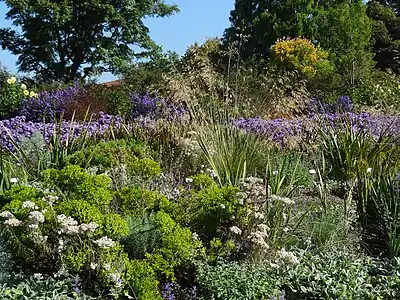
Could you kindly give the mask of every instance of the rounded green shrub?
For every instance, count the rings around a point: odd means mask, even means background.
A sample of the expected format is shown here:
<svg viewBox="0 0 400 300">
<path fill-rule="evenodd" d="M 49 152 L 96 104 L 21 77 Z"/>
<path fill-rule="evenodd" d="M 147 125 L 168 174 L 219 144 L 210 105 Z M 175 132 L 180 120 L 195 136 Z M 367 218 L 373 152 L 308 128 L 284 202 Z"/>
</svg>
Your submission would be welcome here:
<svg viewBox="0 0 400 300">
<path fill-rule="evenodd" d="M 148 258 L 153 268 L 154 269 L 167 277 L 174 279 L 174 271 L 179 267 L 189 264 L 201 248 L 201 242 L 194 238 L 191 231 L 187 228 L 182 227 L 173 220 L 167 213 L 160 211 L 154 216 L 154 223 L 160 234 L 160 247 L 154 250 L 153 253 L 147 255 Z"/>
<path fill-rule="evenodd" d="M 159 283 L 156 276 L 155 272 L 150 265 L 146 260 L 130 260 L 125 265 L 124 280 L 129 283 L 129 285 L 134 292 L 136 299 L 141 300 L 162 300 L 162 298 L 158 288 Z"/>
<path fill-rule="evenodd" d="M 83 200 L 67 200 L 59 203 L 56 208 L 58 214 L 63 214 L 67 216 L 70 216 L 74 218 L 79 222 L 86 223 L 95 222 L 98 224 L 103 224 L 103 215 L 97 206 L 91 204 Z"/>
<path fill-rule="evenodd" d="M 127 221 L 124 219 L 118 214 L 112 213 L 113 214 L 109 214 L 105 215 L 103 225 L 103 230 L 105 235 L 115 240 L 118 240 L 128 235 L 129 230 Z"/>
<path fill-rule="evenodd" d="M 165 206 L 168 201 L 166 197 L 156 192 L 144 189 L 137 187 L 132 188 L 124 188 L 116 194 L 116 198 L 120 205 L 123 216 L 124 215 L 141 216 L 150 212 L 159 210 L 160 205 Z"/>
<path fill-rule="evenodd" d="M 147 180 L 153 178 L 157 176 L 161 173 L 161 168 L 159 163 L 152 160 L 152 159 L 148 158 L 144 158 L 142 159 L 138 159 L 134 160 L 131 164 L 128 165 L 128 168 L 132 175 L 137 176 L 143 180 Z"/>
<path fill-rule="evenodd" d="M 73 153 L 67 159 L 69 164 L 78 165 L 84 168 L 93 167 L 99 167 L 99 172 L 103 172 L 109 168 L 118 166 L 122 164 L 128 165 L 135 161 L 138 158 L 143 158 L 149 150 L 147 148 L 144 144 L 136 140 L 114 140 L 112 141 L 100 142 L 94 145 L 92 145 L 84 149 Z"/>
<path fill-rule="evenodd" d="M 59 170 L 47 170 L 45 173 L 45 181 L 49 184 L 58 188 L 70 199 L 83 200 L 99 208 L 102 212 L 106 212 L 112 199 L 112 193 L 110 187 L 111 183 L 111 179 L 107 176 L 103 174 L 99 175 L 91 175 L 79 166 L 71 165 Z"/>
</svg>

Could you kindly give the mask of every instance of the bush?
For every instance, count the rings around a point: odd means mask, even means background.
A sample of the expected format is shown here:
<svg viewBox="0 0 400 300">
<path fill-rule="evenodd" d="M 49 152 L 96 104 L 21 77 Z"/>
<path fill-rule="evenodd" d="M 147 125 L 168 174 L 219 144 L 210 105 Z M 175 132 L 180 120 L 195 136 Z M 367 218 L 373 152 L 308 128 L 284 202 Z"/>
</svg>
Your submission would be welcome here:
<svg viewBox="0 0 400 300">
<path fill-rule="evenodd" d="M 95 206 L 103 212 L 106 212 L 112 199 L 112 193 L 110 189 L 111 179 L 107 176 L 103 174 L 101 175 L 91 175 L 77 165 L 71 165 L 59 170 L 48 170 L 45 172 L 44 179 L 49 185 L 54 186 L 61 190 L 69 199 L 83 200 L 90 204 Z"/>
<path fill-rule="evenodd" d="M 334 70 L 328 59 L 329 53 L 314 45 L 308 40 L 301 38 L 296 38 L 294 39 L 288 39 L 278 40 L 272 47 L 272 53 L 277 63 L 284 68 L 293 69 L 297 70 L 309 76 L 314 76 L 318 72 L 327 72 L 328 69 Z"/>
<path fill-rule="evenodd" d="M 82 168 L 97 167 L 99 173 L 105 172 L 108 169 L 122 165 L 128 165 L 133 163 L 138 158 L 142 158 L 148 155 L 149 149 L 139 141 L 135 140 L 124 140 L 103 141 L 89 146 L 83 150 L 77 151 L 68 156 L 67 160 L 69 164 L 78 165 L 82 167 Z"/>
<path fill-rule="evenodd" d="M 146 255 L 153 269 L 157 271 L 164 276 L 171 279 L 175 279 L 175 270 L 180 267 L 187 267 L 197 255 L 202 243 L 193 238 L 191 231 L 187 228 L 182 227 L 173 220 L 167 213 L 160 211 L 154 216 L 154 223 L 160 234 L 161 247 L 154 249 L 153 253 Z"/>
<path fill-rule="evenodd" d="M 158 211 L 161 207 L 166 205 L 168 201 L 164 196 L 156 192 L 144 189 L 137 187 L 133 188 L 124 188 L 116 194 L 116 199 L 120 206 L 121 213 L 126 216 L 135 216 L 140 217 L 148 214 L 154 211 Z"/>
<path fill-rule="evenodd" d="M 26 84 L 22 83 L 17 83 L 17 79 L 15 77 L 11 77 L 7 79 L 2 76 L 0 84 L 0 119 L 6 119 L 11 118 L 16 116 L 20 107 L 20 104 L 23 99 L 28 99 L 24 101 L 32 101 L 36 100 L 37 94 L 33 91 L 28 91 Z"/>
<path fill-rule="evenodd" d="M 237 196 L 238 189 L 233 187 L 224 187 L 220 188 L 215 185 L 203 189 L 196 193 L 180 204 L 183 211 L 177 214 L 177 218 L 183 224 L 188 224 L 191 229 L 199 235 L 200 239 L 208 243 L 214 238 L 218 238 L 226 235 L 230 227 L 235 223 L 240 223 L 246 214 L 246 205 L 240 204 L 240 200 Z"/>
<path fill-rule="evenodd" d="M 125 268 L 124 279 L 128 282 L 131 289 L 133 290 L 135 298 L 139 300 L 162 300 L 162 298 L 158 288 L 159 283 L 157 279 L 154 271 L 150 265 L 144 260 L 132 260 L 127 263 Z"/>
<path fill-rule="evenodd" d="M 52 275 L 62 272 L 78 273 L 86 283 L 86 287 L 94 289 L 114 288 L 119 289 L 123 287 L 118 283 L 119 275 L 124 269 L 124 263 L 126 255 L 117 241 L 127 234 L 127 223 L 117 214 L 102 214 L 97 207 L 83 200 L 60 200 L 57 196 L 51 195 L 42 196 L 29 200 L 20 201 L 18 195 L 2 208 L 0 217 L 5 227 L 5 235 L 8 245 L 11 249 L 17 265 L 27 271 Z"/>
<path fill-rule="evenodd" d="M 196 271 L 196 282 L 200 292 L 204 299 L 208 299 L 223 300 L 228 299 L 235 300 L 250 299 L 254 300 L 267 299 L 273 299 L 272 297 L 279 297 L 281 281 L 274 273 L 274 271 L 267 268 L 261 264 L 259 265 L 245 264 L 220 262 L 215 265 L 199 264 Z"/>
</svg>

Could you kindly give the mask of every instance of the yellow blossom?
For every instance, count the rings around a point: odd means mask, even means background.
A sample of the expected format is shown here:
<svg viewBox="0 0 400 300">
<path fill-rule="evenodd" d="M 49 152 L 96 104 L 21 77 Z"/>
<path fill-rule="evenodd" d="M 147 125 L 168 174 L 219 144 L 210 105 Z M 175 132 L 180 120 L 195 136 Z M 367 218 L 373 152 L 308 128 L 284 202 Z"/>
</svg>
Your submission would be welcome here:
<svg viewBox="0 0 400 300">
<path fill-rule="evenodd" d="M 32 97 L 37 97 L 38 96 L 37 93 L 33 92 L 35 91 L 30 91 L 29 96 Z"/>
<path fill-rule="evenodd" d="M 23 92 L 25 96 L 28 96 L 29 95 L 29 91 L 28 90 L 24 90 Z"/>
</svg>

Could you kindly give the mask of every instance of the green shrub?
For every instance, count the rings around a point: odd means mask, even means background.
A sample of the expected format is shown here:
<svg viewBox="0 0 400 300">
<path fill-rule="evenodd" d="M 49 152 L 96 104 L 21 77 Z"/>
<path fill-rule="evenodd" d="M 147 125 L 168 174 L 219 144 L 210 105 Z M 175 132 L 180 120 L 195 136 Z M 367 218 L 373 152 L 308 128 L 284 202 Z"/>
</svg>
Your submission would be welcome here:
<svg viewBox="0 0 400 300">
<path fill-rule="evenodd" d="M 87 223 L 94 222 L 98 224 L 103 224 L 103 215 L 98 207 L 83 200 L 65 200 L 56 205 L 57 212 L 64 215 L 73 217 L 79 222 Z"/>
<path fill-rule="evenodd" d="M 33 200 L 37 199 L 42 196 L 42 193 L 37 189 L 32 187 L 24 186 L 15 186 L 15 185 L 9 190 L 4 192 L 4 194 L 0 195 L 0 208 L 8 203 L 17 201 L 21 203 L 26 200 L 35 201 Z"/>
<path fill-rule="evenodd" d="M 148 180 L 157 176 L 161 173 L 161 169 L 160 164 L 156 162 L 149 158 L 145 158 L 141 159 L 137 159 L 128 165 L 128 169 L 132 174 L 133 175 L 139 177 L 139 179 L 144 180 Z"/>
<path fill-rule="evenodd" d="M 104 234 L 114 240 L 119 240 L 123 237 L 127 236 L 129 231 L 127 221 L 124 219 L 118 214 L 108 214 L 104 216 L 103 228 Z"/>
<path fill-rule="evenodd" d="M 166 205 L 167 201 L 166 197 L 156 192 L 144 189 L 137 187 L 132 188 L 124 188 L 116 194 L 117 201 L 120 205 L 121 211 L 123 215 L 139 216 L 140 217 L 150 212 L 159 210 L 160 206 Z"/>
<path fill-rule="evenodd" d="M 124 278 L 134 293 L 135 299 L 142 300 L 162 300 L 162 298 L 158 288 L 159 283 L 156 277 L 156 275 L 149 263 L 144 260 L 132 260 L 127 262 L 125 266 Z"/>
<path fill-rule="evenodd" d="M 137 159 L 144 157 L 149 150 L 141 142 L 134 140 L 114 140 L 112 141 L 100 142 L 90 146 L 80 151 L 76 151 L 68 157 L 69 164 L 75 164 L 81 166 L 82 168 L 95 167 L 99 167 L 99 172 L 103 172 L 112 167 L 116 167 L 122 164 L 128 165 Z"/>
<path fill-rule="evenodd" d="M 217 238 L 227 233 L 234 222 L 239 224 L 244 217 L 245 219 L 246 211 L 246 205 L 241 204 L 237 196 L 239 189 L 229 186 L 220 188 L 216 185 L 210 185 L 210 186 L 194 193 L 186 199 L 181 199 L 176 217 L 180 223 L 189 225 L 190 229 L 198 234 L 201 240 L 209 242 L 214 238 Z"/>
<path fill-rule="evenodd" d="M 193 238 L 191 231 L 187 228 L 182 227 L 175 222 L 169 215 L 161 211 L 154 216 L 154 223 L 160 234 L 160 240 L 161 247 L 154 249 L 153 253 L 146 255 L 153 269 L 167 277 L 174 279 L 174 272 L 178 267 L 187 266 L 194 258 L 202 243 Z"/>
<path fill-rule="evenodd" d="M 112 193 L 110 189 L 111 179 L 107 176 L 103 174 L 101 175 L 91 175 L 79 166 L 71 165 L 59 170 L 50 170 L 46 171 L 44 180 L 49 184 L 58 188 L 65 194 L 65 196 L 71 199 L 83 200 L 99 208 L 103 212 L 107 211 L 111 200 L 112 200 Z"/>
<path fill-rule="evenodd" d="M 208 175 L 204 174 L 198 174 L 190 177 L 192 180 L 192 184 L 191 184 L 195 190 L 195 191 L 199 191 L 216 185 L 215 181 Z"/>
<path fill-rule="evenodd" d="M 201 293 L 204 299 L 226 300 L 224 299 L 237 300 L 247 299 L 256 300 L 269 300 L 274 296 L 279 298 L 281 281 L 275 274 L 273 270 L 269 270 L 264 265 L 241 264 L 234 262 L 229 263 L 221 262 L 215 265 L 199 264 L 196 271 L 196 282 Z"/>
<path fill-rule="evenodd" d="M 128 236 L 123 239 L 121 243 L 123 244 L 125 250 L 128 254 L 130 258 L 135 259 L 141 259 L 145 258 L 145 253 L 153 253 L 154 249 L 161 247 L 161 235 L 160 231 L 156 226 L 154 219 L 154 215 L 149 216 L 137 217 L 128 216 L 127 219 L 129 230 Z"/>
</svg>

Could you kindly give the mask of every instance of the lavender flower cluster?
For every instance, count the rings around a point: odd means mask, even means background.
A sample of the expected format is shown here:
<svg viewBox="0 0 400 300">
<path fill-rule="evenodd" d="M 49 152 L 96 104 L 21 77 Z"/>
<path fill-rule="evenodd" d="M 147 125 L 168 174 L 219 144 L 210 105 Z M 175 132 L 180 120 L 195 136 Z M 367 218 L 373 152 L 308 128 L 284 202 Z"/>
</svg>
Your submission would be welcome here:
<svg viewBox="0 0 400 300">
<path fill-rule="evenodd" d="M 310 103 L 309 108 L 309 112 L 310 116 L 317 114 L 334 114 L 352 112 L 353 110 L 353 104 L 350 97 L 348 96 L 341 96 L 337 99 L 336 103 L 327 103 L 315 97 L 313 97 Z"/>
<path fill-rule="evenodd" d="M 79 83 L 74 83 L 74 85 L 59 90 L 43 91 L 39 93 L 37 98 L 34 97 L 28 98 L 22 101 L 20 111 L 20 115 L 25 116 L 28 121 L 41 122 L 44 120 L 48 120 L 52 121 L 59 118 L 66 110 L 68 104 L 75 100 L 78 94 L 85 91 L 77 84 Z"/>
<path fill-rule="evenodd" d="M 161 98 L 151 96 L 150 94 L 143 94 L 133 93 L 129 95 L 132 103 L 132 110 L 131 114 L 133 118 L 148 117 L 152 119 L 156 119 L 179 120 L 187 113 L 187 109 L 181 106 L 170 103 L 166 100 Z"/>
<path fill-rule="evenodd" d="M 283 148 L 287 145 L 287 140 L 291 137 L 299 137 L 305 140 L 315 138 L 321 126 L 327 125 L 334 127 L 341 126 L 348 121 L 354 131 L 361 130 L 366 130 L 372 136 L 378 136 L 385 131 L 389 134 L 395 137 L 400 137 L 400 116 L 380 115 L 373 115 L 366 113 L 357 114 L 350 112 L 344 113 L 333 113 L 315 114 L 306 118 L 300 119 L 282 119 L 266 120 L 259 118 L 251 118 L 247 119 L 241 118 L 235 121 L 236 126 L 250 132 L 257 134 L 278 144 Z"/>
<path fill-rule="evenodd" d="M 61 142 L 68 140 L 66 139 L 76 138 L 85 133 L 89 137 L 97 137 L 101 138 L 112 128 L 116 130 L 121 129 L 123 121 L 122 118 L 100 113 L 99 118 L 94 121 L 84 123 L 63 121 L 59 123 L 48 123 L 28 121 L 25 116 L 20 116 L 10 119 L 0 121 L 0 147 L 8 151 L 12 151 L 14 149 L 13 142 L 19 143 L 23 139 L 32 137 L 35 132 L 40 132 L 43 136 L 45 141 L 48 143 L 54 135 L 55 132 L 61 136 Z"/>
</svg>

